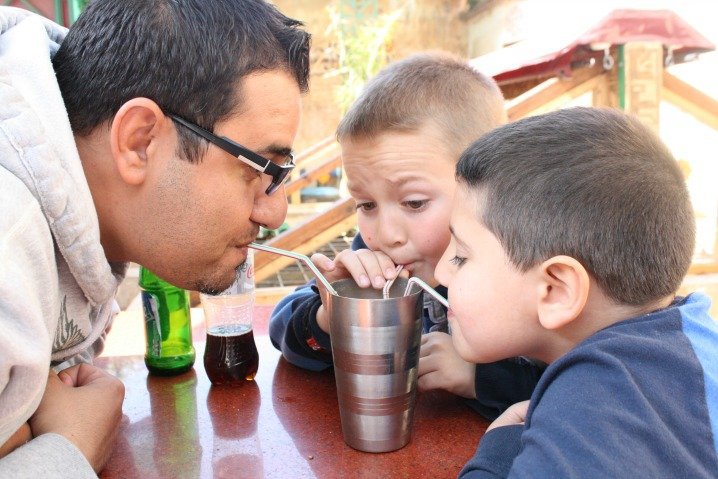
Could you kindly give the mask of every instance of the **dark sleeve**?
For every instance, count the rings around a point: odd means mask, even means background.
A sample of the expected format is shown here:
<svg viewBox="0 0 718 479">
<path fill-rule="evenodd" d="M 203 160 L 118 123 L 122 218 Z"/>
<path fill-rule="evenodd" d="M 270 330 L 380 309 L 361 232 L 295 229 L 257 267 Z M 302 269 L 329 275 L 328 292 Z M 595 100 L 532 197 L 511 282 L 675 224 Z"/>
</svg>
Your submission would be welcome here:
<svg viewBox="0 0 718 479">
<path fill-rule="evenodd" d="M 518 402 L 530 399 L 532 393 L 547 365 L 521 357 L 517 357 L 487 364 L 477 364 L 475 376 L 476 400 L 466 400 L 469 406 L 483 416 L 490 420 L 494 420 L 510 406 Z"/>
<path fill-rule="evenodd" d="M 330 367 L 333 363 L 331 352 L 331 345 L 329 335 L 320 329 L 316 320 L 316 313 L 321 304 L 321 299 L 313 281 L 296 290 L 279 302 L 270 316 L 269 325 L 269 333 L 272 344 L 281 351 L 285 359 L 293 364 L 306 369 L 318 371 Z"/>
<path fill-rule="evenodd" d="M 459 474 L 459 479 L 474 479 L 507 478 L 514 460 L 521 450 L 521 437 L 524 427 L 520 425 L 496 427 L 484 435 L 475 454 L 471 459 L 462 469 Z"/>
<path fill-rule="evenodd" d="M 295 365 L 306 369 L 318 371 L 325 369 L 333 365 L 330 336 L 319 328 L 316 318 L 317 311 L 321 305 L 321 299 L 316 288 L 316 280 L 312 280 L 285 297 L 277 305 L 270 316 L 269 325 L 269 333 L 272 344 L 281 351 L 287 361 Z M 367 248 L 359 233 L 353 240 L 351 246 L 352 250 Z"/>
<path fill-rule="evenodd" d="M 368 247 L 363 240 L 360 233 L 358 233 L 354 238 L 351 245 L 351 249 L 354 251 L 361 249 L 368 249 Z"/>
</svg>

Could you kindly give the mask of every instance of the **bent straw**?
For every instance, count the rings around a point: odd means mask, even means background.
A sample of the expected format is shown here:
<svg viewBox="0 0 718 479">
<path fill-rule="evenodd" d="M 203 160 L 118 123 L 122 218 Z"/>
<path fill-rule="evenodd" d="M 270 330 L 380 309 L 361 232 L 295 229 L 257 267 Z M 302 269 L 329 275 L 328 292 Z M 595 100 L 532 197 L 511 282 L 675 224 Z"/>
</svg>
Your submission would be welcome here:
<svg viewBox="0 0 718 479">
<path fill-rule="evenodd" d="M 404 297 L 411 293 L 411 289 L 415 284 L 419 286 L 431 295 L 447 308 L 449 308 L 449 304 L 447 300 L 426 283 L 422 280 L 417 277 L 411 277 L 408 281 L 407 285 L 404 292 Z"/>
<path fill-rule="evenodd" d="M 386 282 L 383 288 L 382 293 L 383 299 L 388 299 L 389 297 L 389 291 L 394 282 L 403 268 L 403 265 L 398 265 L 396 268 L 394 278 L 391 279 Z"/>
<path fill-rule="evenodd" d="M 306 255 L 261 244 L 252 242 L 248 245 L 250 248 L 276 254 L 290 257 L 304 262 L 312 271 L 316 277 L 324 286 L 330 294 L 334 295 L 338 295 L 338 294 L 328 281 L 313 263 Z"/>
</svg>

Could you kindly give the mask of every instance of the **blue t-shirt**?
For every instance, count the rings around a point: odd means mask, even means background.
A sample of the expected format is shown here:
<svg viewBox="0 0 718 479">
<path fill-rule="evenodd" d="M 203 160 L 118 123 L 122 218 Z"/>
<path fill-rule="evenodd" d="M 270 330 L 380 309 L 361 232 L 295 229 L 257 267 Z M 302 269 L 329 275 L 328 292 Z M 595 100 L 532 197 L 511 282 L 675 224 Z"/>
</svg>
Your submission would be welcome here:
<svg viewBox="0 0 718 479">
<path fill-rule="evenodd" d="M 493 429 L 484 436 L 475 455 L 462 471 L 460 477 L 467 479 L 504 477 L 519 478 L 718 478 L 718 324 L 709 315 L 710 299 L 703 294 L 695 293 L 672 303 L 668 308 L 611 325 L 588 338 L 547 368 L 532 395 L 525 426 L 509 426 Z"/>
</svg>

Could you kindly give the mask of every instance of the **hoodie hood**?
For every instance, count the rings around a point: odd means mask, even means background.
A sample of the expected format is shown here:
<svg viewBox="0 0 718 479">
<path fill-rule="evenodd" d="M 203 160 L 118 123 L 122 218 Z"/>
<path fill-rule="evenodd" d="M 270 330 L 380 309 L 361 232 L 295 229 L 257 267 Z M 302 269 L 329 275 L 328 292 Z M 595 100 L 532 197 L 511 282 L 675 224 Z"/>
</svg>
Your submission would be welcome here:
<svg viewBox="0 0 718 479">
<path fill-rule="evenodd" d="M 50 227 L 56 247 L 64 259 L 70 272 L 93 308 L 111 300 L 124 273 L 123 266 L 114 274 L 101 246 L 97 215 L 79 157 L 51 61 L 68 30 L 42 17 L 21 9 L 6 7 L 0 9 L 0 105 L 0 134 L 5 135 L 17 154 L 13 156 L 0 158 L 0 165 L 21 180 L 38 201 Z"/>
</svg>

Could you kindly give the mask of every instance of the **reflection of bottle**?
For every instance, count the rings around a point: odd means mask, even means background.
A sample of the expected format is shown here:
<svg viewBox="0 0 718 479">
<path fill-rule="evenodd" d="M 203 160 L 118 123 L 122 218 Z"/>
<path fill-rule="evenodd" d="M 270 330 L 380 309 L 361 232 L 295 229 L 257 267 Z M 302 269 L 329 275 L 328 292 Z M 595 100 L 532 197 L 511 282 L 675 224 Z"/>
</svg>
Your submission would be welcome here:
<svg viewBox="0 0 718 479">
<path fill-rule="evenodd" d="M 207 397 L 207 407 L 211 420 L 214 433 L 212 455 L 212 465 L 214 478 L 234 478 L 238 477 L 255 478 L 264 477 L 262 451 L 257 432 L 258 417 L 261 403 L 260 389 L 253 381 L 242 388 L 210 388 Z"/>
<path fill-rule="evenodd" d="M 195 352 L 192 342 L 188 292 L 163 281 L 146 268 L 141 267 L 140 272 L 139 284 L 142 289 L 142 300 L 146 326 L 146 348 L 145 363 L 148 369 L 152 374 L 163 375 L 173 375 L 186 372 L 193 366 L 195 358 Z"/>
<path fill-rule="evenodd" d="M 147 388 L 150 394 L 151 420 L 154 444 L 151 449 L 158 477 L 180 477 L 195 478 L 200 476 L 202 449 L 200 442 L 196 394 L 197 384 L 197 377 L 194 369 L 180 376 L 169 378 L 147 376 Z M 144 434 L 148 434 L 146 428 Z"/>
<path fill-rule="evenodd" d="M 252 327 L 252 319 L 254 300 L 254 276 L 252 250 L 248 250 L 247 259 L 238 270 L 236 279 L 232 286 L 217 296 L 201 295 L 205 318 L 207 339 L 204 356 L 204 364 L 207 375 L 213 384 L 235 384 L 254 379 L 258 368 L 258 353 L 254 339 Z"/>
</svg>

